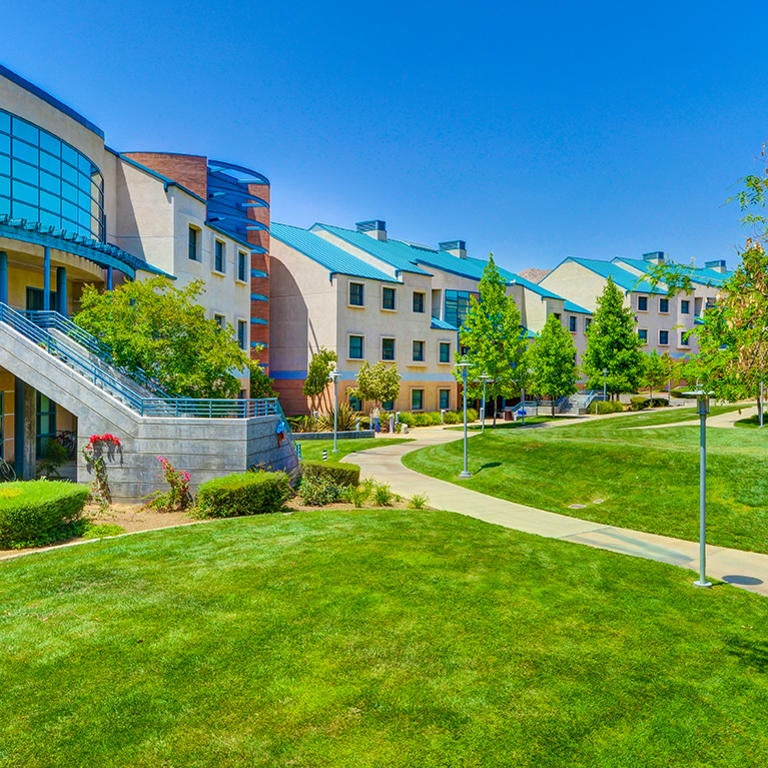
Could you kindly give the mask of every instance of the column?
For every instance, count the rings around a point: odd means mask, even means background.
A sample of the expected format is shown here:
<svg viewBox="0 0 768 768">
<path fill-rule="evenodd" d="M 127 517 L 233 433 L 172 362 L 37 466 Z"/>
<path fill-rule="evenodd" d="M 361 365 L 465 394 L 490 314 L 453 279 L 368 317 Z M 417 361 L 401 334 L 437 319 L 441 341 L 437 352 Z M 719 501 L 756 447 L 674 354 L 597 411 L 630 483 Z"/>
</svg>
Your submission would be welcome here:
<svg viewBox="0 0 768 768">
<path fill-rule="evenodd" d="M 0 250 L 0 302 L 7 304 L 8 302 L 8 257 L 6 252 Z"/>
<path fill-rule="evenodd" d="M 67 282 L 66 267 L 57 267 L 56 272 L 56 282 L 57 302 L 56 311 L 62 315 L 67 316 Z"/>
<path fill-rule="evenodd" d="M 43 310 L 48 311 L 51 309 L 50 304 L 51 280 L 51 265 L 50 248 L 47 246 L 44 247 L 44 267 L 43 272 L 44 282 L 43 293 L 44 291 L 43 304 Z"/>
</svg>

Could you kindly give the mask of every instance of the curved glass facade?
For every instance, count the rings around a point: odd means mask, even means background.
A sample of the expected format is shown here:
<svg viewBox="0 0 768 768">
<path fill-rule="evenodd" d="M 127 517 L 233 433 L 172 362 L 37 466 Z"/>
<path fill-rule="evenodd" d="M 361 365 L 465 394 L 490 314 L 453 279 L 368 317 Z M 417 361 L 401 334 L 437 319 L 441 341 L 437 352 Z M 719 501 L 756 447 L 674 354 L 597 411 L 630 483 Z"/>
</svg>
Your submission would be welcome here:
<svg viewBox="0 0 768 768">
<path fill-rule="evenodd" d="M 0 109 L 0 214 L 4 213 L 14 220 L 26 220 L 28 224 L 37 222 L 43 227 L 51 227 L 76 235 L 104 241 L 103 178 L 99 169 L 84 155 L 46 130 Z"/>
</svg>

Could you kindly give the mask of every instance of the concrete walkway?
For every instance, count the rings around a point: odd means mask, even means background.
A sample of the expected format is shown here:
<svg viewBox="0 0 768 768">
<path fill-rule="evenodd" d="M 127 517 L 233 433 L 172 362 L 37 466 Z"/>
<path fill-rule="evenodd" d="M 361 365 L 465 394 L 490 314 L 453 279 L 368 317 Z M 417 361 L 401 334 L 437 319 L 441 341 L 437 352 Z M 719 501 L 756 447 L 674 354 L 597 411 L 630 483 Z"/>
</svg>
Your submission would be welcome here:
<svg viewBox="0 0 768 768">
<path fill-rule="evenodd" d="M 395 493 L 407 497 L 421 493 L 426 494 L 430 507 L 452 511 L 505 527 L 526 532 L 671 564 L 692 570 L 691 579 L 698 578 L 699 560 L 699 543 L 606 525 L 546 511 L 499 499 L 450 483 L 425 476 L 404 467 L 400 459 L 404 454 L 423 447 L 462 439 L 462 433 L 441 428 L 419 428 L 410 435 L 414 442 L 386 446 L 348 455 L 345 459 L 361 466 L 362 477 L 370 476 L 389 485 Z M 768 556 L 721 547 L 707 546 L 706 553 L 707 576 L 768 596 Z M 691 513 L 698 520 L 698 503 Z"/>
</svg>

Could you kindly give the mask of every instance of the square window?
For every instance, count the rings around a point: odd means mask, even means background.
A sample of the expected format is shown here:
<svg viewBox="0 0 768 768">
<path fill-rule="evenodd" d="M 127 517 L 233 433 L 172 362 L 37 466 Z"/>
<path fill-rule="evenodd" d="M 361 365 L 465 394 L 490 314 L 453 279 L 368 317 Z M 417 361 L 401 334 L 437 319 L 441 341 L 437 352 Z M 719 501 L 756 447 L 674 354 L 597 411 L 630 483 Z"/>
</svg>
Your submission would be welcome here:
<svg viewBox="0 0 768 768">
<path fill-rule="evenodd" d="M 237 334 L 238 344 L 242 350 L 247 350 L 247 325 L 246 321 L 242 320 L 238 320 Z"/>
<path fill-rule="evenodd" d="M 188 232 L 188 258 L 195 261 L 199 261 L 199 230 L 191 226 L 190 225 Z"/>
<path fill-rule="evenodd" d="M 669 298 L 659 298 L 659 311 L 662 313 L 669 313 Z"/>
<path fill-rule="evenodd" d="M 659 345 L 669 345 L 669 332 L 666 330 L 659 330 Z"/>
<path fill-rule="evenodd" d="M 688 300 L 681 300 L 681 308 L 680 310 L 681 314 L 690 314 L 690 301 Z"/>
<path fill-rule="evenodd" d="M 411 391 L 411 410 L 415 411 L 423 409 L 423 389 L 415 389 Z"/>
<path fill-rule="evenodd" d="M 424 313 L 425 301 L 425 294 L 422 292 L 413 292 L 413 313 Z"/>
<path fill-rule="evenodd" d="M 450 408 L 450 389 L 439 389 L 439 408 L 442 410 L 446 410 Z"/>
<path fill-rule="evenodd" d="M 353 306 L 364 306 L 364 284 L 351 282 L 349 285 L 349 304 Z"/>
<path fill-rule="evenodd" d="M 647 311 L 648 307 L 648 296 L 638 296 L 638 311 Z"/>
<path fill-rule="evenodd" d="M 217 239 L 214 244 L 214 271 L 221 273 L 224 273 L 225 269 L 225 243 Z"/>
<path fill-rule="evenodd" d="M 363 336 L 355 335 L 349 335 L 349 352 L 348 357 L 351 359 L 363 359 Z"/>
<path fill-rule="evenodd" d="M 389 310 L 395 310 L 395 288 L 385 287 L 382 290 L 382 309 Z"/>
<path fill-rule="evenodd" d="M 577 328 L 577 320 L 575 316 L 569 316 L 569 331 L 572 332 L 576 332 Z"/>
<path fill-rule="evenodd" d="M 237 276 L 237 280 L 242 282 L 246 282 L 247 278 L 247 256 L 246 252 L 238 251 Z"/>
<path fill-rule="evenodd" d="M 424 341 L 414 340 L 412 344 L 412 359 L 416 362 L 420 362 L 424 361 L 424 351 L 425 345 Z"/>
<path fill-rule="evenodd" d="M 451 358 L 450 352 L 451 346 L 450 342 L 440 342 L 439 347 L 439 363 L 451 363 L 450 356 Z"/>
<path fill-rule="evenodd" d="M 381 360 L 392 361 L 395 359 L 395 338 L 384 338 L 382 341 Z"/>
<path fill-rule="evenodd" d="M 219 328 L 224 329 L 226 325 L 226 319 L 224 315 L 220 314 L 214 314 L 214 320 L 219 327 Z"/>
<path fill-rule="evenodd" d="M 638 329 L 638 336 L 640 340 L 643 344 L 647 344 L 647 329 Z"/>
</svg>

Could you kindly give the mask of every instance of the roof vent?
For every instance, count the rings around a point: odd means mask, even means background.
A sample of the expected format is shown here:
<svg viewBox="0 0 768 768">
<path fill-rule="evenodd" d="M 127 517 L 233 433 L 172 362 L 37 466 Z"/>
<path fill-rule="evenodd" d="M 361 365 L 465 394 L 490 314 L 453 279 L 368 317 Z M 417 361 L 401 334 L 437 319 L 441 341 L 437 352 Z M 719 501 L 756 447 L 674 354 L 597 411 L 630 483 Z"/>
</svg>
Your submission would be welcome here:
<svg viewBox="0 0 768 768">
<path fill-rule="evenodd" d="M 438 249 L 463 259 L 467 258 L 466 242 L 463 240 L 455 240 L 451 241 L 439 242 Z"/>
<path fill-rule="evenodd" d="M 664 251 L 654 251 L 652 252 L 644 253 L 642 257 L 644 261 L 654 264 L 659 264 L 664 263 L 665 259 Z"/>
<path fill-rule="evenodd" d="M 381 220 L 369 220 L 369 221 L 356 222 L 357 231 L 365 234 L 377 240 L 383 241 L 387 240 L 386 222 Z"/>
<path fill-rule="evenodd" d="M 726 261 L 723 259 L 719 260 L 713 260 L 705 262 L 705 268 L 714 271 L 721 273 L 725 273 L 727 270 L 726 265 Z"/>
</svg>

